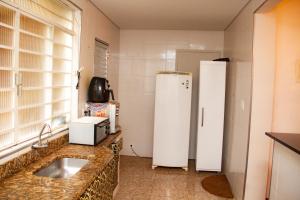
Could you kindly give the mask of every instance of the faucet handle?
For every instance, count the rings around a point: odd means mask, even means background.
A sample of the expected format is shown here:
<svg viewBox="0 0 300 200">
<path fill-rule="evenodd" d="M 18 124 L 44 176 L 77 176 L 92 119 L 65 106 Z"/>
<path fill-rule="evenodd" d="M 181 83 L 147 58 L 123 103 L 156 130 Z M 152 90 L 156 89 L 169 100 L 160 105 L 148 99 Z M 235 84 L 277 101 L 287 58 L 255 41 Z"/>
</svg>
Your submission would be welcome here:
<svg viewBox="0 0 300 200">
<path fill-rule="evenodd" d="M 48 147 L 49 140 L 47 139 L 52 136 L 52 131 L 50 125 L 47 123 L 45 123 L 42 129 L 39 134 L 39 139 L 36 143 L 35 142 L 32 146 L 33 149 L 37 149 L 44 148 Z M 50 134 L 47 137 L 46 143 L 43 143 L 42 140 L 42 135 L 45 134 Z M 44 129 L 47 127 L 49 129 L 47 133 L 46 131 L 44 134 Z"/>
</svg>

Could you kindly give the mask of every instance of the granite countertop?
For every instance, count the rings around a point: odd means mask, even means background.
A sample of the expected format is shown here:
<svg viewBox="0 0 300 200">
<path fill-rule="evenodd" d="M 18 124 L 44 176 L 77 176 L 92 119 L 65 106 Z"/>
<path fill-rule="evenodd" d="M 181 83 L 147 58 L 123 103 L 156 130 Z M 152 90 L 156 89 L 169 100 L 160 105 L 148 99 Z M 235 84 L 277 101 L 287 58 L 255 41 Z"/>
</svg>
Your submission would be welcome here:
<svg viewBox="0 0 300 200">
<path fill-rule="evenodd" d="M 282 133 L 267 132 L 266 135 L 270 137 L 281 144 L 285 146 L 291 150 L 299 154 L 300 154 L 300 134 Z"/>
<path fill-rule="evenodd" d="M 116 140 L 121 137 L 120 132 L 110 136 L 101 143 L 96 146 L 73 145 L 71 144 L 66 145 L 57 151 L 33 163 L 21 171 L 1 181 L 0 188 L 0 199 L 39 199 L 48 200 L 74 199 L 78 199 L 101 172 L 104 168 L 113 158 L 113 151 L 107 147 Z M 89 161 L 81 170 L 71 177 L 63 179 L 57 178 L 41 177 L 33 175 L 33 173 L 42 168 L 47 166 L 53 161 L 65 157 L 88 159 Z"/>
</svg>

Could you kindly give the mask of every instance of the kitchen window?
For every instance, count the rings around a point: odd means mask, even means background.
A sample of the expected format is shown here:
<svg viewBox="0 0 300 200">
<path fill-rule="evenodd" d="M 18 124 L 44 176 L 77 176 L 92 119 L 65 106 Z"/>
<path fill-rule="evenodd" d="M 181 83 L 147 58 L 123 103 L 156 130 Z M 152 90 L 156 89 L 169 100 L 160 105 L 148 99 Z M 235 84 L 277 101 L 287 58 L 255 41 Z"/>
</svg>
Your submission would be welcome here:
<svg viewBox="0 0 300 200">
<path fill-rule="evenodd" d="M 77 117 L 77 103 L 78 95 L 75 88 L 76 84 L 76 72 L 78 68 L 80 23 L 80 11 L 69 2 L 57 0 L 7 0 L 0 3 L 0 148 L 1 154 L 13 148 L 17 148 L 33 142 L 37 137 L 44 123 L 50 123 L 54 134 L 67 128 L 67 125 L 71 118 Z"/>
<path fill-rule="evenodd" d="M 95 42 L 94 63 L 94 76 L 105 78 L 107 78 L 107 74 L 108 56 L 109 56 L 108 49 L 108 44 L 99 40 L 96 39 Z"/>
</svg>

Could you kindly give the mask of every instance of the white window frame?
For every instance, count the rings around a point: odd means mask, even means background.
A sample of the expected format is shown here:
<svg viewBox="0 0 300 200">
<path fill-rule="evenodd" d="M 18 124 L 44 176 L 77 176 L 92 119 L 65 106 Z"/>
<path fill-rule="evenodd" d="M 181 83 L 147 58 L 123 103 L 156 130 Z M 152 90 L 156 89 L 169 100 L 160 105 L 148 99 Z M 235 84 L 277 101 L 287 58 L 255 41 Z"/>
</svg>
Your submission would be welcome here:
<svg viewBox="0 0 300 200">
<path fill-rule="evenodd" d="M 0 1 L 0 5 L 7 7 L 15 12 L 14 26 L 10 26 L 0 22 L 0 25 L 14 31 L 13 36 L 13 41 L 12 48 L 4 45 L 0 45 L 3 48 L 12 50 L 12 67 L 8 69 L 13 73 L 13 77 L 21 71 L 18 61 L 19 61 L 19 52 L 23 52 L 27 51 L 19 48 L 19 41 L 20 33 L 25 31 L 20 31 L 20 25 L 19 20 L 21 14 L 29 17 L 37 21 L 52 27 L 52 31 L 56 27 L 57 27 L 65 32 L 73 35 L 72 56 L 72 70 L 70 74 L 71 78 L 71 84 L 70 113 L 70 122 L 78 118 L 78 102 L 79 100 L 78 89 L 76 89 L 76 85 L 78 81 L 77 72 L 79 68 L 80 59 L 80 45 L 81 23 L 81 14 L 82 10 L 70 2 L 66 0 L 61 0 L 66 4 L 71 7 L 75 9 L 74 14 L 73 20 L 73 26 L 75 30 L 72 32 L 58 24 L 50 22 L 39 17 L 27 11 L 20 8 L 15 4 L 10 2 Z M 15 144 L 12 146 L 0 150 L 0 161 L 5 160 L 13 154 L 17 154 L 26 148 L 30 149 L 31 144 L 37 141 L 38 137 L 31 138 L 33 139 Z M 14 112 L 13 128 L 6 130 L 7 131 L 13 131 L 17 128 L 16 119 L 18 106 L 17 95 L 17 89 L 15 83 L 14 77 L 13 79 L 12 87 L 10 89 L 11 91 L 15 90 L 13 93 L 13 107 L 11 111 Z M 49 137 L 54 138 L 58 135 L 63 135 L 69 133 L 65 130 L 68 130 L 68 124 L 66 127 L 57 130 L 53 132 L 51 136 L 45 134 L 42 138 L 44 139 Z M 41 70 L 41 72 L 47 72 L 47 70 Z M 52 101 L 44 104 L 54 103 Z M 34 33 L 26 33 L 29 35 Z M 55 43 L 52 38 L 53 45 Z M 52 69 L 49 73 L 53 73 Z M 77 25 L 74 21 L 77 20 Z M 51 55 L 52 58 L 56 56 Z M 44 119 L 40 121 L 45 121 Z M 53 86 L 49 88 L 53 88 Z"/>
</svg>

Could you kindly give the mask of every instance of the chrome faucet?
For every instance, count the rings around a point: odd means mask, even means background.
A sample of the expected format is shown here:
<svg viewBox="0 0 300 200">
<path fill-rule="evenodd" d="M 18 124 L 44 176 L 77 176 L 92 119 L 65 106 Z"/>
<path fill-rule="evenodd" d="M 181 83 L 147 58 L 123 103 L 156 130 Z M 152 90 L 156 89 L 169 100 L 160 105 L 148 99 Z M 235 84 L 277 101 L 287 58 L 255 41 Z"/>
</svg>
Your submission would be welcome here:
<svg viewBox="0 0 300 200">
<path fill-rule="evenodd" d="M 44 132 L 45 129 L 48 128 L 48 131 L 44 134 L 50 133 L 50 135 L 52 131 L 51 130 L 51 126 L 49 124 L 45 123 L 42 128 L 39 134 L 39 138 L 38 142 L 34 143 L 32 146 L 33 149 L 45 148 L 48 147 L 48 139 L 46 143 L 42 143 L 42 136 Z"/>
</svg>

